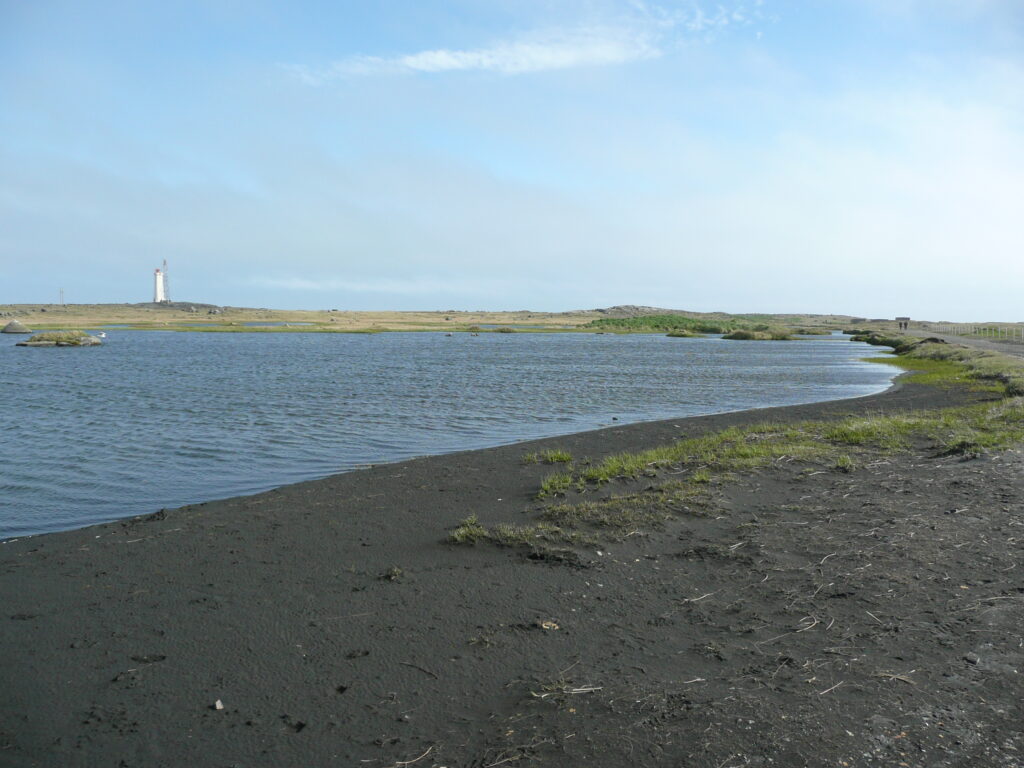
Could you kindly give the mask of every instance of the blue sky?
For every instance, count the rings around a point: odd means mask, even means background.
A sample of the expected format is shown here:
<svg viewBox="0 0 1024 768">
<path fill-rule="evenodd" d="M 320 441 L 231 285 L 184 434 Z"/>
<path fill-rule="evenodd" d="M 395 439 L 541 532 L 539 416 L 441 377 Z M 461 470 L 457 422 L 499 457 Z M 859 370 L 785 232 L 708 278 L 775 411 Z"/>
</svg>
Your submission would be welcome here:
<svg viewBox="0 0 1024 768">
<path fill-rule="evenodd" d="M 1016 0 L 880 0 L 688 2 L 641 0 L 391 0 L 387 2 L 64 2 L 0 0 L 0 303 L 56 301 L 61 287 L 70 302 L 148 301 L 152 269 L 168 259 L 175 299 L 278 308 L 562 310 L 634 303 L 708 311 L 825 312 L 925 318 L 1023 320 L 1024 230 L 1024 5 Z"/>
</svg>

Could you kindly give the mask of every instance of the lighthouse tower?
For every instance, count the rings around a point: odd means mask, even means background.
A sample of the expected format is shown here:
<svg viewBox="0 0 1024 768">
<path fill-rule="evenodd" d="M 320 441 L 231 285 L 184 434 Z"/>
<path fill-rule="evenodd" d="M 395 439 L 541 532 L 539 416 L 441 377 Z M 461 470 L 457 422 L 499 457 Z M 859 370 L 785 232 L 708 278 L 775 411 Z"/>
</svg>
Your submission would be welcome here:
<svg viewBox="0 0 1024 768">
<path fill-rule="evenodd" d="M 170 299 L 167 287 L 167 263 L 164 259 L 162 269 L 156 268 L 154 276 L 154 303 L 169 303 Z"/>
</svg>

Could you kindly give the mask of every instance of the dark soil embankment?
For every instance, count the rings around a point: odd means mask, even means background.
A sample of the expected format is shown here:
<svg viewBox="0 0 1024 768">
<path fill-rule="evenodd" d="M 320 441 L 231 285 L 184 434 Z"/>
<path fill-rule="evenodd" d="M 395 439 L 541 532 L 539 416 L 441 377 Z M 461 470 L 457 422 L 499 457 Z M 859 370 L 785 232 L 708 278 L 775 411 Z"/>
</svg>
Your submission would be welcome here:
<svg viewBox="0 0 1024 768">
<path fill-rule="evenodd" d="M 490 768 L 506 766 L 1015 766 L 1022 760 L 1021 682 L 1024 575 L 1020 567 L 1024 486 L 1020 452 L 936 456 L 927 445 L 840 469 L 784 459 L 711 488 L 707 503 L 660 528 L 585 549 L 566 559 L 486 544 L 469 547 L 445 543 L 446 531 L 472 513 L 485 525 L 533 519 L 537 486 L 552 467 L 522 463 L 522 454 L 548 446 L 595 458 L 737 424 L 829 418 L 939 406 L 967 396 L 910 385 L 883 395 L 851 401 L 627 426 L 533 443 L 412 461 L 87 529 L 0 545 L 0 766 L 326 766 Z"/>
</svg>

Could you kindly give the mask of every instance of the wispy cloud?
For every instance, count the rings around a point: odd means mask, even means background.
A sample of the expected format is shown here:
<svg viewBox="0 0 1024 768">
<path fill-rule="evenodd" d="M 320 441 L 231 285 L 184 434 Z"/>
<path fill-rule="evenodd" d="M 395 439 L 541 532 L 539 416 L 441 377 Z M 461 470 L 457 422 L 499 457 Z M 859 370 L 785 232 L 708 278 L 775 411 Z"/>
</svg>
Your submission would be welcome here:
<svg viewBox="0 0 1024 768">
<path fill-rule="evenodd" d="M 528 39 L 499 42 L 487 47 L 462 50 L 440 48 L 395 57 L 353 56 L 337 61 L 319 70 L 303 66 L 290 66 L 291 70 L 310 85 L 341 78 L 362 75 L 417 73 L 437 73 L 463 71 L 487 71 L 510 75 L 569 68 L 617 64 L 658 55 L 659 51 L 651 37 L 643 31 L 593 28 L 537 35 Z"/>
<path fill-rule="evenodd" d="M 685 10 L 670 8 L 643 0 L 628 0 L 629 14 L 613 23 L 534 33 L 518 39 L 499 41 L 483 47 L 467 49 L 440 48 L 393 56 L 352 55 L 318 68 L 299 64 L 286 65 L 287 69 L 309 85 L 321 85 L 334 80 L 361 76 L 395 74 L 431 74 L 466 71 L 480 71 L 511 75 L 584 67 L 616 65 L 659 56 L 682 38 L 708 39 L 729 26 L 746 26 L 763 19 L 762 0 L 754 0 L 750 3 L 717 4 L 709 11 L 697 2 Z"/>
<path fill-rule="evenodd" d="M 628 0 L 636 15 L 652 26 L 665 30 L 701 35 L 705 35 L 723 30 L 731 26 L 746 26 L 765 19 L 764 0 L 752 0 L 752 2 L 728 3 L 717 3 L 709 8 L 696 2 L 683 9 L 652 3 L 645 0 Z"/>
</svg>

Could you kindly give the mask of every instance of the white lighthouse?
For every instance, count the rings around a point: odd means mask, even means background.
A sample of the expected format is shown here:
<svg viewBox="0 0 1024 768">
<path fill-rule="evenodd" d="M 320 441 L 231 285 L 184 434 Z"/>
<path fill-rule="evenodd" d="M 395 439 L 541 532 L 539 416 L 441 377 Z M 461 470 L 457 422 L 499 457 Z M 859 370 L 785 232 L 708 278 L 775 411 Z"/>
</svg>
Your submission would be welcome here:
<svg viewBox="0 0 1024 768">
<path fill-rule="evenodd" d="M 164 259 L 162 269 L 159 268 L 155 269 L 154 280 L 154 303 L 169 303 L 170 300 L 167 285 L 167 263 Z"/>
</svg>

